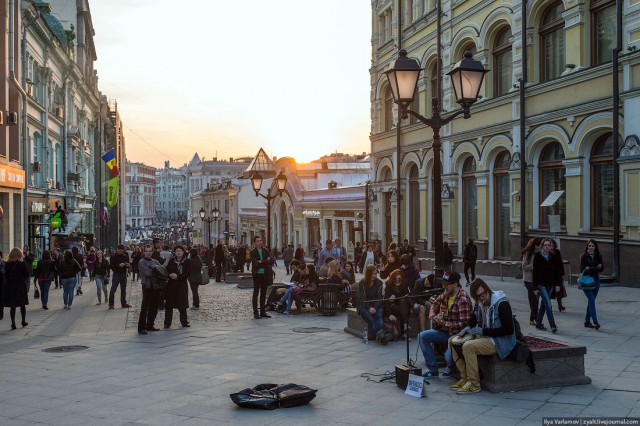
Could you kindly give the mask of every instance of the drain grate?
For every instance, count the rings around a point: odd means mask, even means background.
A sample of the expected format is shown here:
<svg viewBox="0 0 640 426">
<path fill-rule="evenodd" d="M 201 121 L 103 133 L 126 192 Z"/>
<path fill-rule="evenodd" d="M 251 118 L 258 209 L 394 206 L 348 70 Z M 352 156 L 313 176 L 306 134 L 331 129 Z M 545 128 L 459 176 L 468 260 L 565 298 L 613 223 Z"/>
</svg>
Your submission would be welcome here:
<svg viewBox="0 0 640 426">
<path fill-rule="evenodd" d="M 54 353 L 63 353 L 79 351 L 84 350 L 89 348 L 88 346 L 76 345 L 73 345 L 69 346 L 60 346 L 48 348 L 42 350 L 43 352 Z"/>
<path fill-rule="evenodd" d="M 330 331 L 331 330 L 330 328 L 316 327 L 307 327 L 305 328 L 294 328 L 293 331 L 297 333 L 314 333 Z"/>
</svg>

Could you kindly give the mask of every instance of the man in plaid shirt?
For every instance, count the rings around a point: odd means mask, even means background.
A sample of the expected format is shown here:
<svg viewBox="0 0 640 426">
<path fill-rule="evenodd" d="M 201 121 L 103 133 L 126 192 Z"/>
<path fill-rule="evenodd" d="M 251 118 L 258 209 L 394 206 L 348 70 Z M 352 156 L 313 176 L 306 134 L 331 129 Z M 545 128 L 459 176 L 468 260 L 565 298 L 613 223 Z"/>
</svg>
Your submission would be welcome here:
<svg viewBox="0 0 640 426">
<path fill-rule="evenodd" d="M 423 331 L 418 335 L 419 343 L 427 367 L 422 376 L 426 378 L 439 376 L 432 344 L 446 345 L 450 337 L 460 332 L 472 317 L 472 303 L 470 297 L 460 286 L 461 275 L 456 272 L 445 272 L 442 279 L 445 291 L 432 303 L 429 316 L 431 320 L 433 329 Z M 441 375 L 446 378 L 450 377 L 451 373 L 450 367 L 452 362 L 449 348 L 445 354 L 447 366 Z"/>
</svg>

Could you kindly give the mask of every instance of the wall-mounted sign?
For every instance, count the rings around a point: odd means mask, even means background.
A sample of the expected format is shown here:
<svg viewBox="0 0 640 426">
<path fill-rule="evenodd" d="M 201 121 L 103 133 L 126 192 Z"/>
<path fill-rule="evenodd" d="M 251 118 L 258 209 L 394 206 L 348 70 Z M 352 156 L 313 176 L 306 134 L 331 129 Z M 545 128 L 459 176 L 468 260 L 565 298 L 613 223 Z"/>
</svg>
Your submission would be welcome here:
<svg viewBox="0 0 640 426">
<path fill-rule="evenodd" d="M 48 212 L 46 203 L 37 201 L 32 201 L 31 204 L 31 210 L 30 208 L 31 213 L 36 214 L 43 214 Z"/>
<path fill-rule="evenodd" d="M 15 188 L 23 189 L 25 186 L 25 174 L 24 170 L 19 169 L 3 165 L 0 165 L 0 186 Z"/>
<path fill-rule="evenodd" d="M 355 211 L 351 210 L 336 210 L 334 213 L 334 217 L 346 217 L 353 218 L 355 215 Z"/>
<path fill-rule="evenodd" d="M 93 207 L 93 205 L 89 203 L 79 203 L 78 206 L 79 209 L 92 209 Z"/>
<path fill-rule="evenodd" d="M 320 217 L 320 211 L 314 210 L 304 210 L 303 212 L 303 216 L 310 217 Z"/>
</svg>

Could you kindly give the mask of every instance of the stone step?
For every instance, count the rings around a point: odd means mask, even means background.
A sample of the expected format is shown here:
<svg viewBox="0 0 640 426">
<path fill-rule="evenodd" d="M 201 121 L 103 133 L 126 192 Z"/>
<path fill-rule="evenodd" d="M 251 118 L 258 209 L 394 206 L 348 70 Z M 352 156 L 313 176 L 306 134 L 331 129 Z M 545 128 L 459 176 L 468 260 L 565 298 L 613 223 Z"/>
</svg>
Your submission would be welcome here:
<svg viewBox="0 0 640 426">
<path fill-rule="evenodd" d="M 237 287 L 243 289 L 253 289 L 253 276 L 249 274 L 245 274 L 240 276 L 239 277 Z"/>
</svg>

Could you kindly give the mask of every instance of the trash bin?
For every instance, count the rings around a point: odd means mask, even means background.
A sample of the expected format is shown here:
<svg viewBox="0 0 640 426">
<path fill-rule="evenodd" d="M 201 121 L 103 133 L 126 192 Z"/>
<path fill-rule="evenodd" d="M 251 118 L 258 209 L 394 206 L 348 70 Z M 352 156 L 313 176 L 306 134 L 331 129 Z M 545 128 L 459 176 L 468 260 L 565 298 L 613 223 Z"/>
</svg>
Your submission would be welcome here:
<svg viewBox="0 0 640 426">
<path fill-rule="evenodd" d="M 320 288 L 322 289 L 322 295 L 320 299 L 320 303 L 319 310 L 322 315 L 327 316 L 335 316 L 338 309 L 338 296 L 341 289 L 341 284 L 328 283 L 330 284 L 320 284 Z"/>
</svg>

